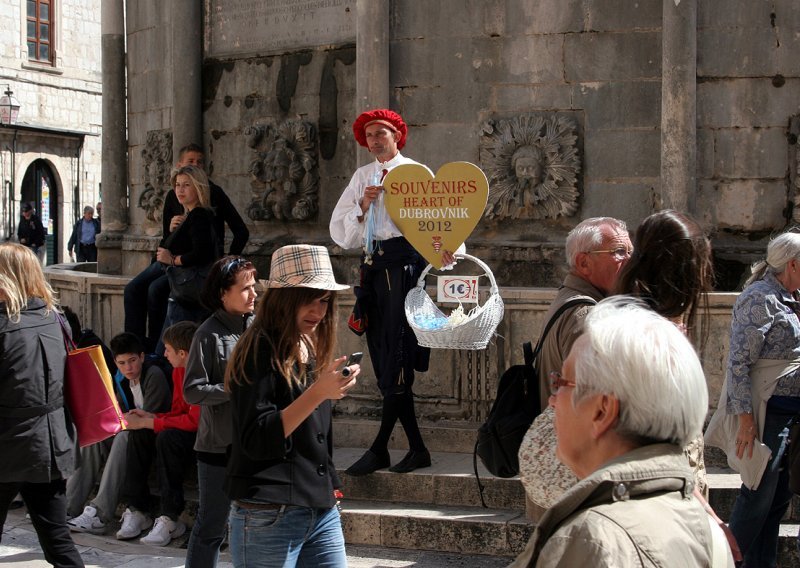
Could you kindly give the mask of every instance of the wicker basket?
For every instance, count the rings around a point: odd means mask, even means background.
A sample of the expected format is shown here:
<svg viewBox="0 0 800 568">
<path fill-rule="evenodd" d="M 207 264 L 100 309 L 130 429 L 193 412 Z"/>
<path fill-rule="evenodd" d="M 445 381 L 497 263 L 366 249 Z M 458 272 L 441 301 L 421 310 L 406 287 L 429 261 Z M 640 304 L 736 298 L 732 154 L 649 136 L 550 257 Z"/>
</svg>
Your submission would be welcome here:
<svg viewBox="0 0 800 568">
<path fill-rule="evenodd" d="M 488 266 L 476 257 L 466 254 L 455 254 L 456 259 L 468 259 L 483 269 L 491 284 L 489 299 L 469 312 L 468 317 L 456 323 L 449 323 L 447 318 L 435 304 L 425 289 L 425 278 L 433 266 L 429 264 L 422 273 L 415 288 L 410 290 L 405 300 L 405 309 L 406 317 L 417 338 L 420 345 L 431 348 L 475 350 L 485 349 L 504 315 L 504 305 L 493 274 Z"/>
</svg>

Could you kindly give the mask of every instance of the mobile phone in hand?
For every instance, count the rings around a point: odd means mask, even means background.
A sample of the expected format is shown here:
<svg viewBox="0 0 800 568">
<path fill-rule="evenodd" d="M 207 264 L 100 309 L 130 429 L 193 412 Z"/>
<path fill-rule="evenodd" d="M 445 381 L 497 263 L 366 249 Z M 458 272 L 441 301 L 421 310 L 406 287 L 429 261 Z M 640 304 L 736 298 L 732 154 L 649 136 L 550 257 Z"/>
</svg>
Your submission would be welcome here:
<svg viewBox="0 0 800 568">
<path fill-rule="evenodd" d="M 350 366 L 352 365 L 359 364 L 363 356 L 363 352 L 356 352 L 351 354 L 348 358 L 342 371 L 342 376 L 347 377 L 350 375 L 351 371 Z"/>
</svg>

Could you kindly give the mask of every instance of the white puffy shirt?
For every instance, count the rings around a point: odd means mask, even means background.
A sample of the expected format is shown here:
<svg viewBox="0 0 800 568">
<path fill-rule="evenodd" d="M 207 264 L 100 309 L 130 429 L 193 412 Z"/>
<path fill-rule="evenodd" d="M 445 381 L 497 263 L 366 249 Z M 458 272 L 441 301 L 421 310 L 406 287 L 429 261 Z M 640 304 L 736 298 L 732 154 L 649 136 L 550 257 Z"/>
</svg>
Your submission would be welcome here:
<svg viewBox="0 0 800 568">
<path fill-rule="evenodd" d="M 371 163 L 357 169 L 334 208 L 329 226 L 332 239 L 340 246 L 345 249 L 361 248 L 364 244 L 364 234 L 366 226 L 366 219 L 360 223 L 357 218 L 363 214 L 359 203 L 363 196 L 366 187 L 374 184 L 375 174 L 385 169 L 389 171 L 402 164 L 420 164 L 403 156 L 398 152 L 392 159 L 384 163 L 375 160 Z M 390 218 L 383 204 L 383 199 L 373 201 L 376 207 L 378 233 L 373 237 L 379 241 L 402 236 L 400 231 Z"/>
</svg>

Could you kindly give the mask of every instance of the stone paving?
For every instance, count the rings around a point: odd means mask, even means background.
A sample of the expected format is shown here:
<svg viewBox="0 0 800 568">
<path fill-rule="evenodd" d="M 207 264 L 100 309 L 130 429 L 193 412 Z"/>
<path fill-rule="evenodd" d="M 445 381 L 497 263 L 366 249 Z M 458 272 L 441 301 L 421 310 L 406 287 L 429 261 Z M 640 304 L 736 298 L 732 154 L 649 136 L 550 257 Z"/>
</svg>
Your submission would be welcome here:
<svg viewBox="0 0 800 568">
<path fill-rule="evenodd" d="M 152 547 L 141 544 L 137 541 L 118 541 L 112 536 L 99 536 L 72 533 L 87 568 L 176 568 L 184 566 L 185 550 L 171 547 Z M 460 567 L 481 568 L 499 568 L 507 565 L 511 559 L 498 557 L 445 554 L 373 547 L 348 546 L 348 567 L 353 568 L 452 568 Z M 50 566 L 44 559 L 34 531 L 23 509 L 9 511 L 0 546 L 0 565 L 12 568 L 45 568 Z M 223 553 L 218 568 L 232 568 L 229 554 Z"/>
</svg>

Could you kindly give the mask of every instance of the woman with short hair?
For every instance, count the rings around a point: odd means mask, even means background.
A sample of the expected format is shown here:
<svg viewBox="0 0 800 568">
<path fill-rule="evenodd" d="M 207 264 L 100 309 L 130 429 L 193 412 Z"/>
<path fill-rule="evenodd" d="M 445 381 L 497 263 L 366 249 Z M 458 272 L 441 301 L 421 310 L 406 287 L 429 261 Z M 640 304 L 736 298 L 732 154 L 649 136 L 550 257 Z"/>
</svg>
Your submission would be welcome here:
<svg viewBox="0 0 800 568">
<path fill-rule="evenodd" d="M 19 491 L 22 496 L 47 561 L 58 567 L 84 567 L 83 562 L 71 538 L 66 519 L 66 480 L 73 471 L 75 464 L 75 430 L 64 403 L 64 374 L 67 352 L 53 291 L 45 279 L 38 259 L 32 250 L 19 244 L 0 243 L 0 379 L 0 445 L 4 457 L 0 463 L 0 533 L 5 522 L 9 506 Z"/>
</svg>

